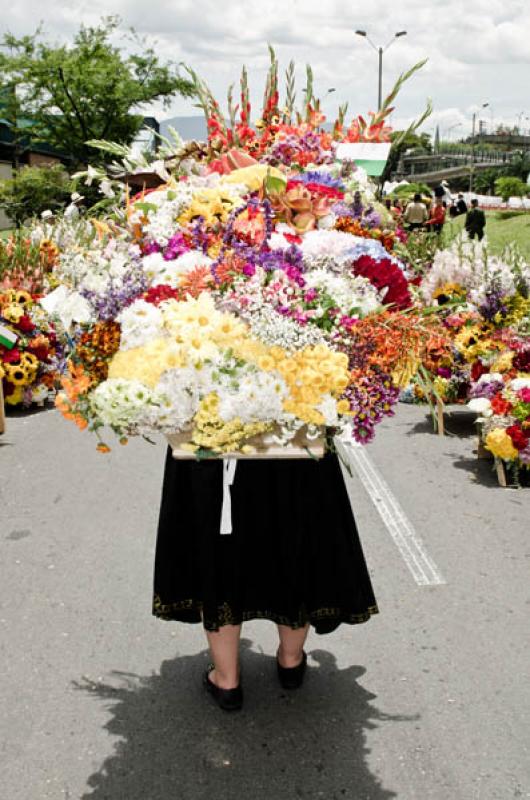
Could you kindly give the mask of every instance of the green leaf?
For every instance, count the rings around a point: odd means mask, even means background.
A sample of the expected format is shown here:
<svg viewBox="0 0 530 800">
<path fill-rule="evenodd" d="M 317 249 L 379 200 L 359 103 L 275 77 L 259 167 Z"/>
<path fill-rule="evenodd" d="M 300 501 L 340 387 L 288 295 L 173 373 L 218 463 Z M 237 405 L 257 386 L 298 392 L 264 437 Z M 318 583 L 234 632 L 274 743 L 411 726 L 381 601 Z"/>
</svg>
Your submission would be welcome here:
<svg viewBox="0 0 530 800">
<path fill-rule="evenodd" d="M 281 194 L 285 191 L 287 184 L 287 179 L 282 177 L 276 176 L 268 173 L 266 177 L 264 182 L 264 186 L 265 190 L 268 195 L 277 194 Z"/>
</svg>

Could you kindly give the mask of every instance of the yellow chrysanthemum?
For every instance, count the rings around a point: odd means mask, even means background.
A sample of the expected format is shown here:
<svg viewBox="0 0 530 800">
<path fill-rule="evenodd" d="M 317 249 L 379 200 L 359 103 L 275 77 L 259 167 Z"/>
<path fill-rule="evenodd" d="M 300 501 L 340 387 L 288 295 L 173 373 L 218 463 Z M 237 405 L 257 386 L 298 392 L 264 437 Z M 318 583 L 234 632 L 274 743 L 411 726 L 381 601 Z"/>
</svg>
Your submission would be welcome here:
<svg viewBox="0 0 530 800">
<path fill-rule="evenodd" d="M 110 363 L 108 375 L 109 378 L 120 378 L 130 380 L 138 380 L 150 387 L 154 388 L 165 371 L 169 369 L 182 367 L 186 365 L 186 359 L 181 348 L 167 340 L 161 339 L 156 339 L 143 346 L 117 352 Z"/>
<path fill-rule="evenodd" d="M 485 440 L 485 448 L 489 450 L 493 455 L 504 460 L 514 460 L 518 458 L 518 452 L 509 436 L 504 429 L 496 428 L 488 433 Z"/>
<path fill-rule="evenodd" d="M 212 393 L 203 399 L 193 421 L 193 428 L 190 441 L 186 448 L 195 450 L 200 447 L 212 450 L 218 453 L 226 453 L 240 451 L 247 452 L 251 449 L 248 444 L 243 444 L 251 438 L 269 431 L 273 427 L 271 423 L 244 423 L 238 418 L 233 419 L 226 422 L 220 418 L 218 411 L 219 399 L 216 393 Z"/>
</svg>

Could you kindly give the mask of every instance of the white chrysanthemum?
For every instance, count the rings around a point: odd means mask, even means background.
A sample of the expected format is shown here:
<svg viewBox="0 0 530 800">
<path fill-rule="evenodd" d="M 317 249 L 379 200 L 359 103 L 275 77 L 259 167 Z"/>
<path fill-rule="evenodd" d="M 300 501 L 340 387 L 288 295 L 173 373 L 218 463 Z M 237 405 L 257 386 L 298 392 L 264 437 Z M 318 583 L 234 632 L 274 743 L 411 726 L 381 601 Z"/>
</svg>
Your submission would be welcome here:
<svg viewBox="0 0 530 800">
<path fill-rule="evenodd" d="M 163 316 L 161 311 L 157 306 L 140 299 L 128 306 L 118 315 L 117 320 L 121 326 L 121 334 L 120 349 L 125 350 L 141 346 L 163 335 Z"/>
<path fill-rule="evenodd" d="M 222 382 L 216 388 L 219 398 L 219 416 L 226 421 L 237 418 L 246 423 L 258 421 L 271 422 L 281 419 L 283 413 L 282 402 L 288 395 L 288 389 L 283 379 L 279 375 L 247 368 L 243 370 L 243 376 L 239 379 L 237 375 L 229 381 Z"/>
<path fill-rule="evenodd" d="M 142 259 L 142 267 L 147 277 L 154 283 L 162 282 L 158 279 L 166 268 L 167 264 L 163 257 L 162 253 L 158 252 L 147 254 Z"/>
<path fill-rule="evenodd" d="M 337 412 L 336 401 L 330 394 L 325 394 L 317 408 L 323 416 L 325 421 L 324 425 L 333 427 L 337 426 L 339 420 Z"/>
<path fill-rule="evenodd" d="M 319 289 L 331 297 L 341 311 L 346 314 L 356 309 L 362 317 L 377 309 L 381 304 L 379 293 L 367 278 L 360 276 L 354 277 L 347 273 L 337 274 L 324 269 L 316 269 L 306 274 L 305 278 L 307 287 Z"/>
<path fill-rule="evenodd" d="M 119 430 L 131 429 L 140 424 L 147 418 L 149 408 L 158 407 L 158 394 L 137 380 L 108 379 L 97 386 L 91 396 L 91 404 L 93 412 L 103 424 Z"/>
<path fill-rule="evenodd" d="M 95 320 L 91 307 L 87 300 L 78 292 L 68 290 L 66 286 L 62 285 L 40 300 L 40 304 L 49 315 L 58 317 L 65 329 L 69 329 L 73 323 L 79 323 L 83 324 L 96 321 Z"/>
</svg>

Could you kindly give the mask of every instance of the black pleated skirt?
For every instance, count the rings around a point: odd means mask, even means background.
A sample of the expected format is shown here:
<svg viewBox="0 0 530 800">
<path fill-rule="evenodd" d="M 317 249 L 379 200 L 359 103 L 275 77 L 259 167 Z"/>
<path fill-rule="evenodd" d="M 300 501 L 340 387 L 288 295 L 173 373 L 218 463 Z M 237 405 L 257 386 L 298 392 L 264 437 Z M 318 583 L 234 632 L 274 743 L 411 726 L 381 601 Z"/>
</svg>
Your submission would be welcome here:
<svg viewBox="0 0 530 800">
<path fill-rule="evenodd" d="M 198 461 L 173 459 L 169 448 L 165 467 L 155 561 L 153 613 L 160 618 L 192 623 L 203 622 L 205 629 L 213 632 L 226 624 L 236 624 L 253 619 L 265 619 L 297 629 L 310 622 L 318 633 L 330 632 L 343 623 L 355 624 L 367 621 L 378 610 L 338 459 L 331 453 L 320 459 L 238 460 L 231 492 L 232 534 L 220 534 L 220 527 L 223 499 L 223 464 L 221 460 Z"/>
</svg>

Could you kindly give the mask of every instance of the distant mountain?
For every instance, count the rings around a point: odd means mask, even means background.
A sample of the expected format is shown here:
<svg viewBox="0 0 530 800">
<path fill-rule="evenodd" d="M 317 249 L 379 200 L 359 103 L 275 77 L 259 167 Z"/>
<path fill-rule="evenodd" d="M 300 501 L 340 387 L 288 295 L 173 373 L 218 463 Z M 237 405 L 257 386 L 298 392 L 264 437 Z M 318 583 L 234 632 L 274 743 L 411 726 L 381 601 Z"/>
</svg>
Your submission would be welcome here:
<svg viewBox="0 0 530 800">
<path fill-rule="evenodd" d="M 203 116 L 179 116 L 160 121 L 160 133 L 164 136 L 168 136 L 168 129 L 170 126 L 177 130 L 184 140 L 194 140 L 205 141 L 207 137 L 207 132 L 205 120 Z"/>
</svg>

